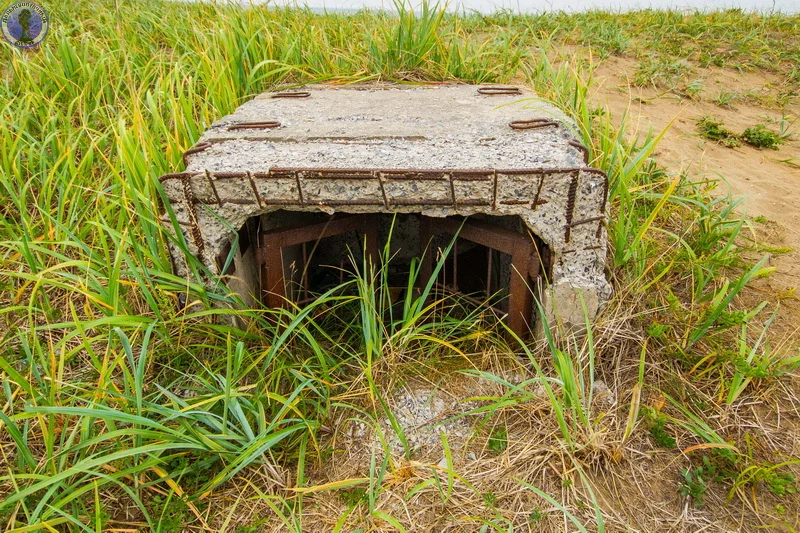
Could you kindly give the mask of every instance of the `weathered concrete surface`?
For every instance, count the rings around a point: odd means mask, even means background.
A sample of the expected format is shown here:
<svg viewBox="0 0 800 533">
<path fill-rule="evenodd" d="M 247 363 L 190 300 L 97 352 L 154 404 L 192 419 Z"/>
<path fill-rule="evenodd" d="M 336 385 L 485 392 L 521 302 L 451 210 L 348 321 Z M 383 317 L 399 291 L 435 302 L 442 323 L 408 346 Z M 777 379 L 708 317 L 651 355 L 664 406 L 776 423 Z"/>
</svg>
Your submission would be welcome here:
<svg viewBox="0 0 800 533">
<path fill-rule="evenodd" d="M 381 90 L 330 89 L 313 86 L 307 88 L 313 95 L 308 98 L 273 98 L 263 95 L 242 106 L 233 113 L 212 125 L 199 142 L 241 141 L 217 144 L 192 158 L 187 170 L 237 171 L 251 170 L 268 165 L 273 167 L 404 168 L 447 169 L 493 168 L 568 168 L 583 165 L 582 153 L 567 142 L 576 138 L 567 129 L 572 123 L 557 108 L 545 103 L 527 90 L 518 95 L 479 95 L 474 86 L 442 86 L 411 88 L 394 86 Z M 542 117 L 555 120 L 567 127 L 516 131 L 507 126 L 510 121 Z M 230 130 L 230 125 L 277 120 L 282 125 L 273 129 Z"/>
<path fill-rule="evenodd" d="M 161 179 L 191 251 L 216 272 L 216 258 L 225 251 L 235 232 L 249 218 L 281 209 L 311 212 L 384 212 L 415 213 L 436 217 L 482 213 L 495 216 L 516 215 L 551 248 L 552 270 L 548 291 L 542 297 L 549 319 L 580 328 L 584 321 L 578 292 L 582 296 L 592 317 L 610 290 L 604 274 L 607 241 L 605 228 L 607 184 L 605 175 L 585 164 L 582 151 L 571 131 L 573 124 L 562 113 L 523 88 L 519 95 L 480 95 L 475 86 L 447 86 L 356 88 L 309 86 L 310 98 L 273 98 L 268 94 L 257 97 L 210 127 L 197 145 L 206 148 L 188 156 L 187 172 Z M 551 119 L 558 124 L 538 129 L 513 130 L 508 122 L 536 118 Z M 273 129 L 230 129 L 235 124 L 278 120 L 280 126 Z M 172 249 L 178 271 L 183 273 L 181 252 Z"/>
</svg>

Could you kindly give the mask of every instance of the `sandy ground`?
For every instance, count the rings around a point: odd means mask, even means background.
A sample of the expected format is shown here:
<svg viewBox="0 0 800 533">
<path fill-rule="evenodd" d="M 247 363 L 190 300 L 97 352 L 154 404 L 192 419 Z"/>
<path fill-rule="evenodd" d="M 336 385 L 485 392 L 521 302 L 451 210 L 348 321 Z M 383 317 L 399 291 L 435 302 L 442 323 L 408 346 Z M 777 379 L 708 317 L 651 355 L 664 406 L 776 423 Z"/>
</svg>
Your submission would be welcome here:
<svg viewBox="0 0 800 533">
<path fill-rule="evenodd" d="M 703 88 L 693 99 L 664 89 L 634 87 L 632 83 L 637 61 L 625 58 L 610 58 L 597 67 L 593 100 L 600 106 L 607 106 L 617 120 L 627 111 L 629 123 L 643 136 L 651 126 L 656 133 L 670 126 L 655 154 L 658 161 L 672 171 L 684 170 L 699 177 L 724 178 L 734 198 L 745 198 L 739 209 L 752 218 L 765 217 L 767 222 L 753 224 L 756 240 L 772 247 L 793 248 L 789 253 L 771 253 L 770 264 L 779 270 L 769 281 L 770 287 L 778 294 L 786 294 L 800 283 L 800 168 L 780 160 L 793 160 L 795 165 L 800 164 L 800 121 L 795 122 L 789 130 L 795 136 L 777 150 L 759 150 L 745 145 L 730 149 L 696 134 L 696 121 L 704 115 L 711 115 L 723 122 L 728 129 L 738 133 L 760 122 L 776 132 L 783 117 L 791 121 L 800 116 L 800 105 L 797 101 L 781 109 L 769 108 L 757 100 L 768 100 L 779 92 L 779 77 L 764 73 L 742 73 L 714 68 L 697 70 L 695 78 L 701 82 Z M 713 102 L 722 90 L 750 96 L 735 100 L 728 109 Z M 728 193 L 723 183 L 716 191 L 720 194 Z M 790 307 L 800 308 L 795 300 L 788 303 Z"/>
</svg>

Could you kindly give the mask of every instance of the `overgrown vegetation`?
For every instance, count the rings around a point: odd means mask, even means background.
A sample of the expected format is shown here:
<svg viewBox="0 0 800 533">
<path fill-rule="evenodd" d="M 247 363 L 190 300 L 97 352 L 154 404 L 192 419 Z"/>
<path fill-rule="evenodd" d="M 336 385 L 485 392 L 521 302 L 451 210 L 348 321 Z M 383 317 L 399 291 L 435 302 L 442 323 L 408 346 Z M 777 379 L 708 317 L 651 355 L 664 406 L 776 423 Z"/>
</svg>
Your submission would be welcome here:
<svg viewBox="0 0 800 533">
<path fill-rule="evenodd" d="M 48 4 L 53 27 L 40 51 L 22 52 L 0 43 L 3 77 L 0 122 L 0 516 L 8 531 L 97 531 L 132 528 L 285 531 L 463 529 L 513 531 L 532 523 L 540 530 L 658 529 L 682 513 L 681 493 L 732 528 L 794 527 L 800 508 L 795 492 L 794 423 L 798 416 L 788 384 L 800 358 L 792 341 L 770 341 L 775 304 L 771 296 L 745 288 L 773 271 L 757 252 L 734 200 L 710 193 L 716 184 L 669 172 L 652 160 L 660 135 L 628 140 L 625 119 L 613 126 L 609 116 L 588 104 L 592 66 L 579 59 L 556 65 L 549 59 L 553 38 L 580 43 L 608 56 L 643 46 L 657 56 L 687 46 L 700 64 L 789 71 L 788 94 L 797 87 L 797 17 L 745 15 L 737 11 L 689 15 L 648 11 L 626 15 L 450 16 L 433 7 L 417 12 L 314 15 L 311 11 L 169 3 L 93 3 L 81 1 Z M 591 149 L 591 164 L 609 173 L 612 301 L 583 337 L 569 336 L 552 324 L 542 344 L 510 342 L 480 310 L 447 311 L 461 302 L 408 298 L 399 313 L 391 304 L 383 265 L 353 265 L 356 277 L 304 308 L 235 310 L 248 329 L 233 328 L 217 316 L 234 301 L 222 284 L 202 284 L 203 265 L 190 258 L 193 276 L 183 280 L 172 273 L 161 223 L 157 176 L 182 169 L 181 155 L 209 124 L 261 90 L 313 81 L 352 82 L 372 79 L 527 83 L 576 119 L 578 137 Z M 453 382 L 462 379 L 481 392 L 461 418 L 491 430 L 475 433 L 492 456 L 469 462 L 443 436 L 434 458 L 411 446 L 394 414 L 390 396 L 398 376 Z M 345 476 L 335 477 L 343 457 L 340 434 L 355 420 L 375 437 Z M 639 496 L 643 478 L 650 488 L 670 486 L 664 503 Z M 513 365 L 527 376 L 517 385 L 499 377 L 501 365 Z M 614 393 L 610 404 L 594 397 L 601 377 Z M 412 501 L 423 513 L 406 512 L 404 502 Z M 745 504 L 758 513 L 736 515 Z"/>
</svg>

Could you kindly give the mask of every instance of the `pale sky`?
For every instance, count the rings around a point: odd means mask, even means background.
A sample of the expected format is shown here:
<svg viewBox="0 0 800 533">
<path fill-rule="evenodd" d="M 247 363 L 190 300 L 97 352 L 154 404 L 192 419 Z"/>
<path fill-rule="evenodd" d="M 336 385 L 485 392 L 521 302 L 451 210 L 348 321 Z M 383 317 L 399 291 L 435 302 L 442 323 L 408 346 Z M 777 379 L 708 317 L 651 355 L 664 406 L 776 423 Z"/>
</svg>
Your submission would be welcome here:
<svg viewBox="0 0 800 533">
<path fill-rule="evenodd" d="M 800 13 L 800 0 L 571 0 L 567 1 L 557 0 L 451 0 L 448 7 L 452 10 L 477 10 L 485 13 L 504 8 L 519 12 L 564 11 L 583 11 L 591 9 L 628 10 L 651 7 L 665 9 L 694 9 L 709 10 L 735 7 L 766 12 L 775 11 L 786 13 Z M 394 9 L 394 3 L 390 0 L 269 0 L 270 3 L 281 5 L 307 5 L 313 8 L 342 9 L 351 10 L 365 7 L 372 8 Z M 264 4 L 267 0 L 238 0 L 243 4 Z M 418 0 L 413 0 L 411 5 L 419 5 Z"/>
</svg>

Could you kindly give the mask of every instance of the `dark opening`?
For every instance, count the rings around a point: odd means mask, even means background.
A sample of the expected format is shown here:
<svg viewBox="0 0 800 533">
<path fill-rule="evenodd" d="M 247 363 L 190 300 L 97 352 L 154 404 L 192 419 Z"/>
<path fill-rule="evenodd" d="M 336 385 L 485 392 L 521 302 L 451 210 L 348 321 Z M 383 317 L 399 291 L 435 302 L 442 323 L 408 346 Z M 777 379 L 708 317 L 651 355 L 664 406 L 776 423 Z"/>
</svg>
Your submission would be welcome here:
<svg viewBox="0 0 800 533">
<path fill-rule="evenodd" d="M 530 321 L 532 310 L 529 287 L 536 289 L 549 275 L 549 250 L 537 236 L 532 235 L 519 217 L 478 215 L 467 217 L 430 218 L 415 214 L 336 214 L 278 211 L 250 220 L 239 233 L 239 248 L 258 247 L 254 256 L 258 263 L 262 301 L 271 308 L 284 305 L 286 299 L 302 305 L 347 279 L 356 268 L 360 269 L 366 254 L 377 263 L 389 241 L 388 285 L 399 294 L 406 288 L 411 265 L 415 257 L 421 267 L 417 286 L 425 285 L 455 234 L 460 232 L 436 279 L 437 291 L 454 292 L 473 304 L 488 306 L 516 323 L 515 328 Z"/>
</svg>

